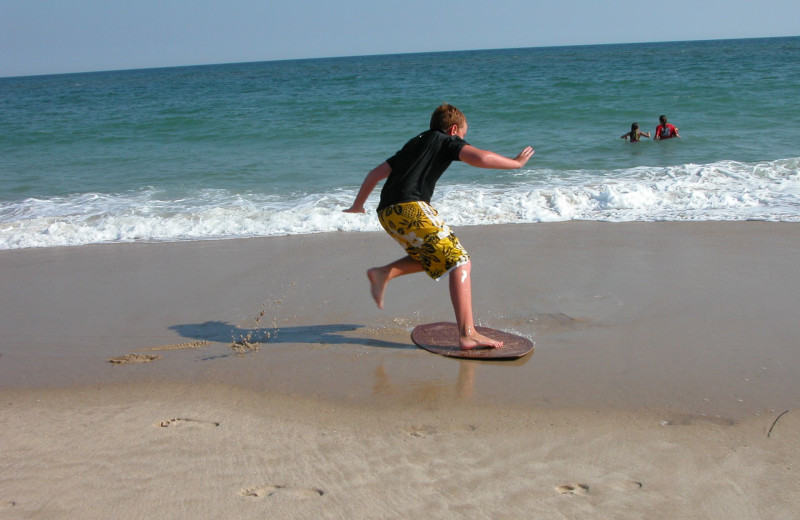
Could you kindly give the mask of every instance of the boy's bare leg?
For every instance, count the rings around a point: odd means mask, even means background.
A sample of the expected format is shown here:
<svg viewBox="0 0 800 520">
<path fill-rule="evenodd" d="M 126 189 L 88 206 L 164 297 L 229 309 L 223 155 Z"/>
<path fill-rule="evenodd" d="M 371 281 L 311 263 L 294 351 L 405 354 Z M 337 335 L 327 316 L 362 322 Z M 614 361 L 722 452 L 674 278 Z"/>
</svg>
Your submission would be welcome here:
<svg viewBox="0 0 800 520">
<path fill-rule="evenodd" d="M 383 298 L 386 286 L 391 279 L 404 275 L 417 273 L 423 271 L 423 267 L 421 263 L 407 256 L 384 266 L 372 268 L 367 271 L 367 275 L 371 286 L 371 293 L 377 304 L 378 308 L 383 308 Z"/>
<path fill-rule="evenodd" d="M 474 327 L 471 291 L 471 262 L 467 262 L 451 271 L 449 277 L 450 294 L 455 313 L 460 336 L 459 341 L 460 348 L 466 350 L 484 347 L 497 348 L 502 346 L 504 342 L 491 339 L 477 332 Z"/>
</svg>

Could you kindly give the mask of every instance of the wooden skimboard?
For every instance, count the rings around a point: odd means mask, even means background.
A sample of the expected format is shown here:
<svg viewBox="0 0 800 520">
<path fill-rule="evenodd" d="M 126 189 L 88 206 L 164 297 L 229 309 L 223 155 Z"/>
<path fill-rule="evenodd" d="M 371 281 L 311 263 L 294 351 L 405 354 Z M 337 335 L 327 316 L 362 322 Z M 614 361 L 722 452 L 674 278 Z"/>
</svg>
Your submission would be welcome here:
<svg viewBox="0 0 800 520">
<path fill-rule="evenodd" d="M 532 341 L 524 337 L 512 333 L 479 326 L 475 327 L 478 332 L 491 338 L 503 341 L 504 345 L 499 348 L 483 348 L 468 350 L 462 350 L 458 345 L 459 338 L 457 324 L 450 322 L 439 322 L 420 325 L 412 330 L 411 336 L 414 343 L 427 351 L 445 356 L 470 359 L 487 359 L 498 360 L 519 358 L 533 351 L 534 346 Z"/>
</svg>

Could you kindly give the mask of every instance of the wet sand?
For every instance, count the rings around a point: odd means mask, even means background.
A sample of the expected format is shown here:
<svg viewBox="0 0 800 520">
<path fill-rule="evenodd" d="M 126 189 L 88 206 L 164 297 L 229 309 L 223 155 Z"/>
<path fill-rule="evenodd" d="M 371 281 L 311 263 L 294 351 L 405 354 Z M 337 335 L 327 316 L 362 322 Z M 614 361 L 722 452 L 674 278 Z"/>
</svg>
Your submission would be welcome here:
<svg viewBox="0 0 800 520">
<path fill-rule="evenodd" d="M 111 510 L 125 517 L 184 517 L 467 518 L 571 517 L 594 518 L 791 518 L 800 506 L 797 492 L 800 358 L 798 317 L 800 225 L 763 223 L 570 223 L 459 228 L 455 230 L 473 256 L 473 290 L 477 323 L 531 337 L 535 353 L 514 362 L 459 361 L 433 355 L 413 346 L 409 330 L 418 323 L 453 320 L 445 281 L 433 282 L 421 275 L 391 281 L 382 311 L 372 302 L 364 270 L 397 259 L 403 252 L 383 233 L 352 233 L 174 244 L 135 244 L 0 252 L 0 395 L 2 402 L 0 510 L 5 518 L 106 518 Z"/>
</svg>

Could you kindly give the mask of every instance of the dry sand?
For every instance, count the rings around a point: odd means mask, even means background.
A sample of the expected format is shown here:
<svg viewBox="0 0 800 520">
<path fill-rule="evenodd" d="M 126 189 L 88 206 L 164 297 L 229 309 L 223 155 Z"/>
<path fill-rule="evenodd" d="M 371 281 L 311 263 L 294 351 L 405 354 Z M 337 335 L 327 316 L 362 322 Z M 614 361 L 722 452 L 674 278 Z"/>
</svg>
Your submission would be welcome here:
<svg viewBox="0 0 800 520">
<path fill-rule="evenodd" d="M 446 285 L 417 276 L 391 282 L 382 312 L 371 302 L 364 270 L 401 256 L 396 244 L 378 232 L 176 244 L 138 244 L 0 252 L 0 518 L 660 518 L 791 519 L 800 509 L 800 391 L 799 225 L 749 222 L 745 223 L 572 223 L 461 228 L 456 231 L 473 256 L 473 281 L 477 323 L 527 335 L 537 343 L 534 354 L 515 362 L 456 361 L 415 349 L 408 334 L 420 322 L 452 320 Z"/>
</svg>

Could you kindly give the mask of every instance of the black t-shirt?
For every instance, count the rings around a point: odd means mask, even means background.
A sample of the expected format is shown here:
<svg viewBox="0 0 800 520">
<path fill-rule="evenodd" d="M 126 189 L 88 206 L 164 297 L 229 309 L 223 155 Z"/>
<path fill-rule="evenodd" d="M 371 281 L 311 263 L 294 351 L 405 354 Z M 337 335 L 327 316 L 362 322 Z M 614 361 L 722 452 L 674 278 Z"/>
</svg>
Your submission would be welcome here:
<svg viewBox="0 0 800 520">
<path fill-rule="evenodd" d="M 386 161 L 392 170 L 382 189 L 378 211 L 391 205 L 405 202 L 422 201 L 429 203 L 437 181 L 452 162 L 458 160 L 461 149 L 469 143 L 457 136 L 450 136 L 439 130 L 429 130 L 408 141 L 400 151 Z"/>
</svg>

